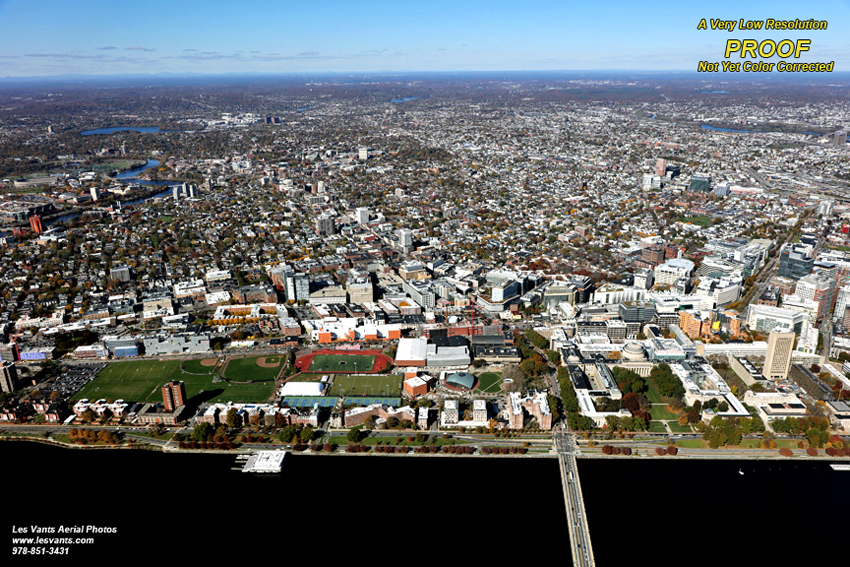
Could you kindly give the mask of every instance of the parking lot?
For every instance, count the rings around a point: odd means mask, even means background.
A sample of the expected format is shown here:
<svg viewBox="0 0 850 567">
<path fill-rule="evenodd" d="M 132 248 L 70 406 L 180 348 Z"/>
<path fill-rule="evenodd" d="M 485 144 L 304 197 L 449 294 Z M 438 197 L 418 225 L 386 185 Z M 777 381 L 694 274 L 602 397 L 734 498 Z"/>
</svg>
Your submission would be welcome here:
<svg viewBox="0 0 850 567">
<path fill-rule="evenodd" d="M 99 372 L 107 365 L 103 363 L 93 363 L 95 364 L 77 365 L 67 367 L 57 378 L 50 382 L 41 386 L 40 390 L 47 399 L 55 391 L 59 393 L 63 399 L 67 399 L 78 391 L 96 377 Z"/>
</svg>

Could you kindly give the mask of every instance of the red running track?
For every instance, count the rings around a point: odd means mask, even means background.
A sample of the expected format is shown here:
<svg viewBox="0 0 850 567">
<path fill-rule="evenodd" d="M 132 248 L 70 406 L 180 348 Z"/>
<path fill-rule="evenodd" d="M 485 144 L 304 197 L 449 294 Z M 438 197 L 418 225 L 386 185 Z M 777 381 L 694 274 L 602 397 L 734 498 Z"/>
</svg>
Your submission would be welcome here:
<svg viewBox="0 0 850 567">
<path fill-rule="evenodd" d="M 316 351 L 300 357 L 296 359 L 295 366 L 298 372 L 308 372 L 314 357 L 321 354 L 353 356 L 366 356 L 375 355 L 375 362 L 373 368 L 369 371 L 359 371 L 366 374 L 373 373 L 379 373 L 393 366 L 393 360 L 381 351 L 359 350 L 361 351 L 341 350 L 326 349 Z M 347 371 L 321 371 L 321 373 L 334 374 L 336 373 L 345 374 L 351 373 Z"/>
</svg>

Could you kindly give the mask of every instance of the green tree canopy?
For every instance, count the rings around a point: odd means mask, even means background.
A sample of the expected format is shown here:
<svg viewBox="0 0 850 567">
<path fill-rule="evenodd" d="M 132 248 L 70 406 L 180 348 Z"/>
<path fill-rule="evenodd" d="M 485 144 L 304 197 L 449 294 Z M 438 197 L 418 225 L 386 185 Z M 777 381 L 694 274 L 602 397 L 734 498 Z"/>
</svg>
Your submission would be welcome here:
<svg viewBox="0 0 850 567">
<path fill-rule="evenodd" d="M 209 423 L 205 422 L 201 422 L 195 424 L 192 436 L 194 440 L 200 442 L 209 440 L 213 436 L 214 432 L 214 427 Z"/>
<path fill-rule="evenodd" d="M 347 440 L 351 443 L 358 443 L 363 437 L 363 433 L 360 429 L 356 428 L 352 428 L 347 435 Z"/>
</svg>

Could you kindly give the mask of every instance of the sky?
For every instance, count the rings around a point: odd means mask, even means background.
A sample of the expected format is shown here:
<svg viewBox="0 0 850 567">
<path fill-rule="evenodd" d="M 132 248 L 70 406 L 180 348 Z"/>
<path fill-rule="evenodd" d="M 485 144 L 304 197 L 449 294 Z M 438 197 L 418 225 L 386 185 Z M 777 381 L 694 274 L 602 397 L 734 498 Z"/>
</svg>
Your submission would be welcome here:
<svg viewBox="0 0 850 567">
<path fill-rule="evenodd" d="M 148 0 L 143 3 L 117 0 L 0 0 L 0 77 L 181 73 L 274 73 L 544 70 L 618 70 L 695 71 L 699 61 L 722 62 L 727 39 L 811 39 L 810 51 L 799 62 L 835 61 L 835 71 L 850 71 L 850 0 L 773 1 L 735 2 L 724 0 L 694 4 L 683 0 L 630 1 L 512 0 L 429 0 L 417 2 L 375 0 L 306 2 L 253 0 L 245 2 L 210 0 Z M 826 31 L 751 31 L 697 30 L 702 18 L 731 20 L 800 19 L 827 20 Z"/>
</svg>

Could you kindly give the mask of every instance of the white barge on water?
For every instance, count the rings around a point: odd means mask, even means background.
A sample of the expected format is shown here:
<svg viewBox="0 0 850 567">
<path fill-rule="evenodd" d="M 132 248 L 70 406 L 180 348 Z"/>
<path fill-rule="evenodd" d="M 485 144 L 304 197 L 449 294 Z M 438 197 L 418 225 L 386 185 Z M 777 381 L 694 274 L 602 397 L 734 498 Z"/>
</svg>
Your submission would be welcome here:
<svg viewBox="0 0 850 567">
<path fill-rule="evenodd" d="M 850 463 L 833 463 L 829 465 L 833 470 L 840 471 L 850 471 Z"/>
<path fill-rule="evenodd" d="M 268 450 L 266 451 L 259 451 L 248 456 L 241 472 L 266 473 L 277 473 L 281 472 L 283 461 L 289 451 L 277 450 Z"/>
</svg>

